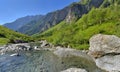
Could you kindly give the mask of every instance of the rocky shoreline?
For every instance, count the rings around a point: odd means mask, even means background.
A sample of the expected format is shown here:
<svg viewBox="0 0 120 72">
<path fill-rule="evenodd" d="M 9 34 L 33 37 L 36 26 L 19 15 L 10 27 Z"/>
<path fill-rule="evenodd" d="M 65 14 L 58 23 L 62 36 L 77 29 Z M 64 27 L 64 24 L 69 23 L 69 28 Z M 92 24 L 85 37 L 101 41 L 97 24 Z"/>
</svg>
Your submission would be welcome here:
<svg viewBox="0 0 120 72">
<path fill-rule="evenodd" d="M 13 51 L 11 52 L 19 53 L 19 51 L 35 51 L 44 50 L 51 51 L 56 55 L 60 57 L 64 57 L 77 56 L 85 58 L 96 63 L 97 66 L 103 70 L 107 71 L 108 72 L 120 72 L 120 38 L 117 37 L 113 35 L 107 35 L 97 34 L 99 35 L 94 35 L 94 36 L 90 38 L 90 47 L 88 51 L 81 50 L 77 50 L 69 48 L 55 47 L 51 44 L 50 44 L 46 41 L 41 41 L 37 43 L 27 43 L 15 44 L 11 44 L 3 46 L 0 47 L 0 53 L 1 55 L 8 52 Z M 61 72 L 76 72 L 74 71 L 83 72 L 88 72 L 85 70 L 82 71 L 82 69 L 75 68 L 72 68 L 68 69 L 64 71 Z"/>
<path fill-rule="evenodd" d="M 90 45 L 89 52 L 88 54 L 93 58 L 95 62 L 98 67 L 109 72 L 120 72 L 120 38 L 114 35 L 108 35 L 96 34 L 98 35 L 94 35 L 94 36 L 90 38 Z"/>
<path fill-rule="evenodd" d="M 1 55 L 6 53 L 9 52 L 13 52 L 18 53 L 22 51 L 33 51 L 46 50 L 53 50 L 54 48 L 53 47 L 51 48 L 52 45 L 45 40 L 45 41 L 34 42 L 30 43 L 21 43 L 13 44 L 9 44 L 2 46 L 0 46 L 0 53 Z"/>
</svg>

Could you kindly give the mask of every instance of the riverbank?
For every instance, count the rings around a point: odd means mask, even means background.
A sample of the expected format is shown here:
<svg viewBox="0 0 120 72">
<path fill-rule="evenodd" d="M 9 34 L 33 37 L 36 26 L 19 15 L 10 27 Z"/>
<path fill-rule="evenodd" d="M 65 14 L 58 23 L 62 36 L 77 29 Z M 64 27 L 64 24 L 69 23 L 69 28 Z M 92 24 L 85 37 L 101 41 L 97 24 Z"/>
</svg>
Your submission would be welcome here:
<svg viewBox="0 0 120 72">
<path fill-rule="evenodd" d="M 46 47 L 46 48 L 41 47 L 41 45 L 31 44 L 33 45 L 26 43 L 28 44 L 21 43 L 23 44 L 11 44 L 9 45 L 5 48 L 4 49 L 5 46 L 2 47 L 3 50 L 5 50 L 5 53 L 1 55 L 3 56 L 7 54 L 8 56 L 9 54 L 9 58 L 13 57 L 12 58 L 16 57 L 14 58 L 24 57 L 23 54 L 26 54 L 30 56 L 35 53 L 35 54 L 38 53 L 44 53 L 44 52 L 48 54 L 45 54 L 45 57 L 42 57 L 40 61 L 45 60 L 46 63 L 49 60 L 52 60 L 52 62 L 56 62 L 55 64 L 59 66 L 61 66 L 58 72 L 63 71 L 70 68 L 70 70 L 72 70 L 78 68 L 80 68 L 77 70 L 81 69 L 85 69 L 85 71 L 92 72 L 97 72 L 95 71 L 104 72 L 96 66 L 95 63 L 91 57 L 87 55 L 85 51 L 79 50 L 68 48 L 56 47 L 50 48 Z M 17 50 L 18 51 L 20 55 L 18 57 L 16 54 L 16 48 Z M 38 57 L 38 60 L 40 56 L 35 56 L 36 60 Z M 18 59 L 14 59 L 16 60 L 14 61 L 18 62 L 19 60 Z M 51 57 L 52 55 L 55 56 L 55 60 L 53 57 Z M 48 71 L 49 72 L 56 72 L 56 71 L 50 71 L 52 70 Z M 53 61 L 56 60 L 56 56 L 58 60 L 59 61 Z M 31 50 L 27 50 L 30 48 L 32 48 Z M 30 61 L 27 58 L 28 62 Z M 25 48 L 23 47 L 27 48 L 27 49 L 23 49 Z M 11 51 L 12 53 L 12 54 L 10 53 Z M 58 68 L 54 69 L 56 70 Z M 7 49 L 10 48 L 9 50 Z M 37 72 L 39 71 L 34 71 Z M 20 48 L 18 48 L 19 46 Z M 23 48 L 21 48 L 22 46 Z M 48 60 L 46 60 L 47 58 Z M 48 68 L 47 70 L 49 70 Z M 17 60 L 18 60 L 18 61 L 16 61 Z M 62 67 L 64 68 L 61 68 Z"/>
<path fill-rule="evenodd" d="M 120 63 L 119 65 L 120 61 L 120 38 L 117 37 L 113 35 L 105 35 L 99 34 L 97 35 L 96 35 L 92 37 L 91 36 L 90 42 L 90 46 L 89 50 L 78 50 L 70 48 L 64 48 L 59 46 L 55 47 L 51 44 L 45 41 L 34 43 L 29 43 L 15 44 L 11 44 L 3 46 L 0 47 L 0 54 L 2 55 L 8 52 L 18 53 L 21 52 L 25 52 L 29 51 L 30 52 L 39 51 L 37 52 L 42 51 L 49 51 L 53 53 L 55 55 L 60 58 L 68 58 L 68 59 L 73 56 L 84 59 L 91 62 L 92 65 L 93 63 L 93 66 L 96 66 L 97 64 L 96 70 L 94 70 L 94 67 L 92 68 L 87 68 L 87 71 L 98 72 L 99 69 L 99 71 L 100 72 L 104 72 L 103 70 L 110 72 L 118 72 L 120 71 L 119 67 L 120 69 Z M 81 68 L 83 69 L 85 68 L 79 67 L 77 68 Z M 100 71 L 99 67 L 100 68 L 102 69 Z M 73 67 L 72 70 L 74 69 Z M 63 61 L 62 63 L 64 63 Z"/>
</svg>

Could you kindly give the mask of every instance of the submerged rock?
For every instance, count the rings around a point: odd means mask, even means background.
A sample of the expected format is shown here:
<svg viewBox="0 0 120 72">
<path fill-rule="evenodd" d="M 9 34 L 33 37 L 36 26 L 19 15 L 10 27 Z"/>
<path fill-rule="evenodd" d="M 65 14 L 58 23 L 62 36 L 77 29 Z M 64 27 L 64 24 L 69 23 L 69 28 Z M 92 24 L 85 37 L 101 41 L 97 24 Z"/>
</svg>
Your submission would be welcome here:
<svg viewBox="0 0 120 72">
<path fill-rule="evenodd" d="M 96 35 L 91 38 L 90 39 L 90 44 L 89 53 L 87 54 L 91 55 L 96 63 L 97 66 L 102 69 L 110 72 L 120 72 L 120 38 L 116 37 L 118 36 L 112 35 L 105 35 L 100 34 Z"/>
<path fill-rule="evenodd" d="M 87 53 L 80 50 L 73 49 L 69 48 L 65 48 L 57 47 L 56 50 L 55 49 L 53 53 L 58 56 L 61 57 L 65 57 L 76 56 L 85 58 L 92 61 L 94 60 L 89 56 L 86 54 Z"/>
<path fill-rule="evenodd" d="M 10 56 L 20 56 L 19 53 L 13 53 L 15 54 L 11 54 Z"/>
<path fill-rule="evenodd" d="M 70 68 L 68 69 L 60 72 L 88 72 L 84 69 L 76 68 Z"/>
</svg>

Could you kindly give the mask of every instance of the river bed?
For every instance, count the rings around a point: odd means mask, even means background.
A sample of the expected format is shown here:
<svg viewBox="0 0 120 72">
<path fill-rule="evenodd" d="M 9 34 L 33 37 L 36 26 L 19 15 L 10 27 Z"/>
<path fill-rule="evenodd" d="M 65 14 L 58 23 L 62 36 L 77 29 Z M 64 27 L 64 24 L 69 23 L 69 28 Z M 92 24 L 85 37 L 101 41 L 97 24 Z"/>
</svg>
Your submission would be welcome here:
<svg viewBox="0 0 120 72">
<path fill-rule="evenodd" d="M 14 53 L 9 53 L 2 55 L 0 55 L 0 72 L 59 72 L 69 68 L 81 68 L 85 69 L 89 72 L 105 72 L 103 71 L 97 67 L 96 66 L 94 62 L 86 59 L 82 57 L 75 56 L 63 57 L 59 57 L 52 52 L 50 51 L 29 51 L 31 52 L 27 51 L 29 52 L 22 52 L 21 51 L 20 56 L 9 56 Z"/>
</svg>

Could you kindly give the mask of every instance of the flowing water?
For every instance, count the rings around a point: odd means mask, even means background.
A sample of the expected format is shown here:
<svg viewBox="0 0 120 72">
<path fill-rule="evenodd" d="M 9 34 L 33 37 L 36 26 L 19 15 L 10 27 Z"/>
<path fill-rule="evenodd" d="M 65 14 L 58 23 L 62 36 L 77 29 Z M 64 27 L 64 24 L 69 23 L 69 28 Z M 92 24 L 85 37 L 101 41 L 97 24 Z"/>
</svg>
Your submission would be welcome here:
<svg viewBox="0 0 120 72">
<path fill-rule="evenodd" d="M 73 56 L 62 58 L 59 57 L 53 54 L 52 52 L 48 51 L 33 51 L 31 52 L 24 52 L 20 53 L 20 56 L 9 56 L 13 53 L 8 53 L 4 55 L 0 55 L 0 72 L 59 72 L 68 68 L 72 68 L 70 67 L 74 68 L 74 67 L 86 69 L 89 72 L 103 72 L 103 71 L 96 67 L 95 63 L 92 61 L 90 61 L 84 58 Z"/>
</svg>

